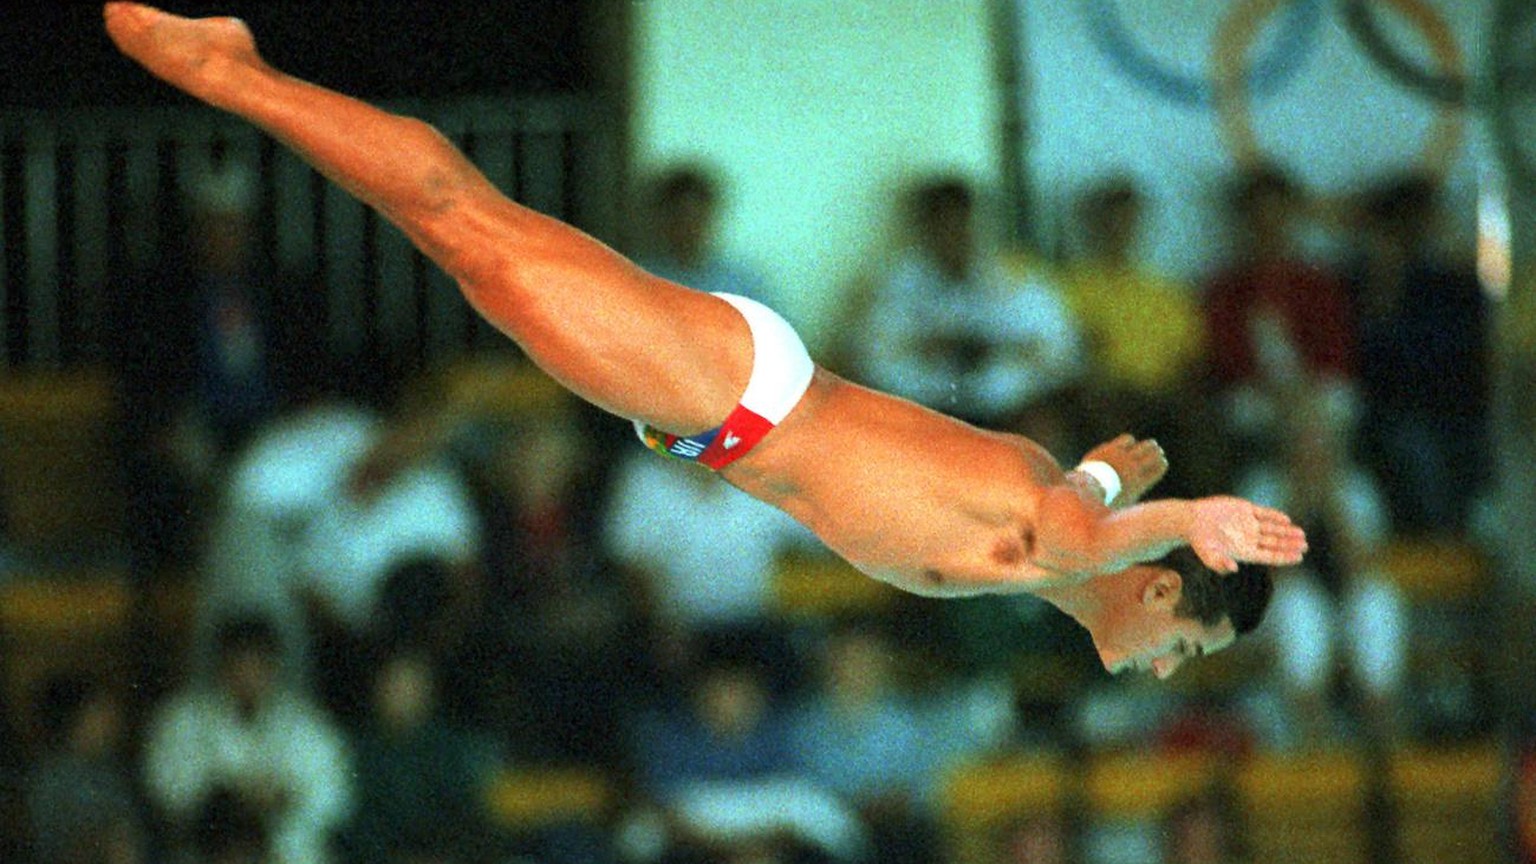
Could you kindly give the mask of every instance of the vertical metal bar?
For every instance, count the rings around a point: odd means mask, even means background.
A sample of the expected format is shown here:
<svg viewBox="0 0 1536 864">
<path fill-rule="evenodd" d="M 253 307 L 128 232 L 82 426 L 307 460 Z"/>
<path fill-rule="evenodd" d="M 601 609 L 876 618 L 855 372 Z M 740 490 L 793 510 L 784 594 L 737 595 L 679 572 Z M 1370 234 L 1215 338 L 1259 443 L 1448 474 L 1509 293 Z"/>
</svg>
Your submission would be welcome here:
<svg viewBox="0 0 1536 864">
<path fill-rule="evenodd" d="M 1023 11 L 1018 0 L 991 0 L 991 39 L 999 103 L 998 140 L 1001 156 L 1001 184 L 1004 209 L 1005 240 L 1014 246 L 1038 243 L 1042 238 L 1031 235 L 1028 171 L 1027 167 L 1028 123 L 1024 106 L 1027 83 L 1025 79 L 1024 36 L 1022 29 Z"/>
<path fill-rule="evenodd" d="M 294 272 L 313 272 L 316 256 L 316 175 L 310 167 L 297 157 L 285 150 L 279 153 L 274 163 L 274 217 L 276 221 L 277 261 L 283 269 Z"/>
<path fill-rule="evenodd" d="M 207 125 L 200 117 L 186 116 L 178 123 L 168 137 L 173 138 L 176 145 L 173 172 L 175 181 L 173 189 L 180 205 L 195 205 L 201 185 L 208 181 L 211 168 L 211 142 Z"/>
<path fill-rule="evenodd" d="M 159 207 L 159 142 L 155 136 L 147 134 L 136 136 L 128 143 L 124 163 L 124 175 L 127 204 L 124 211 L 124 239 L 129 265 L 137 269 L 145 269 L 153 263 L 159 240 L 157 212 Z"/>
<path fill-rule="evenodd" d="M 325 186 L 323 210 L 324 226 L 324 283 L 326 287 L 332 345 L 346 355 L 355 355 L 366 346 L 368 329 L 366 303 L 363 297 L 366 268 L 363 258 L 363 245 L 365 220 L 364 206 L 337 186 Z"/>
<path fill-rule="evenodd" d="M 403 233 L 382 218 L 375 221 L 374 237 L 376 286 L 377 294 L 375 331 L 380 345 L 394 347 L 410 344 L 414 339 L 417 329 L 415 319 L 417 315 L 415 265 L 413 248 Z"/>
<path fill-rule="evenodd" d="M 565 135 L 556 118 L 551 117 L 544 120 L 528 131 L 524 139 L 524 163 L 520 166 L 524 203 L 540 212 L 557 217 L 564 217 L 565 159 Z"/>
<path fill-rule="evenodd" d="M 106 278 L 109 243 L 109 155 L 104 127 L 94 122 L 76 134 L 73 180 L 74 220 L 72 267 L 77 294 L 75 332 L 86 342 L 77 353 L 92 358 L 101 356 L 104 335 L 105 315 L 103 287 Z"/>
<path fill-rule="evenodd" d="M 437 358 L 452 356 L 462 351 L 468 311 L 454 281 L 443 271 L 430 263 L 426 270 L 424 304 L 426 351 L 427 356 Z"/>
<path fill-rule="evenodd" d="M 573 162 L 570 194 L 575 211 L 571 216 L 580 226 L 613 244 L 622 246 L 624 225 L 619 217 L 628 194 L 621 165 L 617 129 L 611 123 L 600 122 L 573 126 L 571 140 Z"/>
<path fill-rule="evenodd" d="M 12 286 L 7 223 L 10 217 L 11 197 L 8 192 L 11 186 L 9 174 L 10 164 L 7 151 L 10 136 L 8 127 L 0 126 L 0 370 L 8 366 L 11 353 L 9 329 L 9 309 Z"/>
<path fill-rule="evenodd" d="M 476 129 L 477 145 L 474 161 L 483 173 L 500 189 L 510 197 L 515 192 L 517 167 L 515 134 L 509 130 L 488 130 Z"/>
<path fill-rule="evenodd" d="M 25 144 L 23 172 L 25 242 L 28 270 L 26 304 L 28 311 L 24 359 L 47 369 L 58 366 L 59 310 L 58 262 L 57 135 L 54 126 L 38 124 L 29 130 Z"/>
</svg>

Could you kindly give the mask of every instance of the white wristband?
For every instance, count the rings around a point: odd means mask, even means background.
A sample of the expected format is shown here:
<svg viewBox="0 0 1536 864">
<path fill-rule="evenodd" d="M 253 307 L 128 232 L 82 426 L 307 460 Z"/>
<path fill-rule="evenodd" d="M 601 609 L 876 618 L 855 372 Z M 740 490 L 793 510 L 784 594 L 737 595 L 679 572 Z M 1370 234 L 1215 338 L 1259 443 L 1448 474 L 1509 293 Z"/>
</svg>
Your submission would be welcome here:
<svg viewBox="0 0 1536 864">
<path fill-rule="evenodd" d="M 1075 469 L 1091 477 L 1102 487 L 1104 494 L 1104 501 L 1105 505 L 1111 505 L 1119 494 L 1122 488 L 1122 482 L 1116 470 L 1106 462 L 1095 460 L 1088 460 L 1079 464 Z"/>
</svg>

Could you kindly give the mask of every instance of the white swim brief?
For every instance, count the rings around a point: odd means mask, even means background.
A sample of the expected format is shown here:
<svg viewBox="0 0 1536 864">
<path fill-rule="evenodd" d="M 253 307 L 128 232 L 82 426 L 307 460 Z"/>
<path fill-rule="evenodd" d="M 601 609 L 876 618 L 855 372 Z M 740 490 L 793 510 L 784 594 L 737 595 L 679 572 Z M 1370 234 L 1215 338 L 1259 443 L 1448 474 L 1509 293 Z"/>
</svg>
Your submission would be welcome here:
<svg viewBox="0 0 1536 864">
<path fill-rule="evenodd" d="M 786 320 L 765 305 L 738 295 L 714 293 L 738 310 L 748 323 L 753 342 L 754 360 L 748 384 L 736 407 L 718 428 L 690 436 L 671 435 L 635 421 L 636 432 L 647 446 L 665 455 L 697 462 L 717 471 L 745 455 L 788 415 L 808 389 L 816 368 L 802 341 Z"/>
</svg>

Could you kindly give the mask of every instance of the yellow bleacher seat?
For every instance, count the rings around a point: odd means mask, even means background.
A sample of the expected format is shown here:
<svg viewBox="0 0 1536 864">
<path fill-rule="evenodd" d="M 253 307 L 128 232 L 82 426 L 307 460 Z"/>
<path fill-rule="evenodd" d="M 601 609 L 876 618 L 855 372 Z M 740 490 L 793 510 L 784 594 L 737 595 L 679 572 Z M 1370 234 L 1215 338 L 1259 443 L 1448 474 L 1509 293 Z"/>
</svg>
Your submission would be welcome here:
<svg viewBox="0 0 1536 864">
<path fill-rule="evenodd" d="M 21 578 L 0 585 L 0 665 L 4 678 L 4 698 L 20 727 L 26 728 L 35 687 L 49 675 L 78 670 L 108 678 L 126 673 L 131 658 L 126 649 L 132 613 L 132 593 L 127 579 L 117 573 L 97 573 L 40 575 Z"/>
<path fill-rule="evenodd" d="M 64 372 L 32 372 L 0 375 L 0 418 L 25 418 L 43 422 L 69 421 L 85 415 L 95 415 L 112 410 L 113 398 L 111 377 L 105 372 L 100 370 L 76 370 Z"/>
<path fill-rule="evenodd" d="M 569 410 L 574 404 L 570 393 L 531 363 L 506 356 L 478 356 L 459 359 L 443 368 L 432 380 L 434 391 L 430 396 L 451 412 L 510 420 L 528 416 L 557 414 Z"/>
<path fill-rule="evenodd" d="M 15 578 L 0 585 L 0 632 L 7 638 L 68 638 L 118 630 L 126 625 L 131 596 L 126 577 L 110 570 L 84 573 L 41 574 Z"/>
<path fill-rule="evenodd" d="M 612 803 L 613 790 L 607 777 L 598 772 L 581 769 L 546 769 L 542 770 L 507 770 L 492 781 L 486 795 L 486 804 L 490 815 L 496 825 L 509 830 L 526 830 L 571 821 L 594 821 L 602 818 Z"/>
<path fill-rule="evenodd" d="M 1221 767 L 1218 758 L 1203 754 L 1116 754 L 1097 757 L 1089 764 L 1086 781 L 1086 800 L 1091 811 L 1098 816 L 1111 819 L 1157 819 L 1180 801 L 1200 793 L 1218 780 Z"/>
<path fill-rule="evenodd" d="M 1366 861 L 1369 851 L 1366 816 L 1367 772 L 1359 756 L 1346 752 L 1327 752 L 1303 755 L 1262 755 L 1246 761 L 1236 774 L 1236 785 L 1243 803 L 1242 811 L 1254 862 L 1326 861 L 1337 864 Z"/>
<path fill-rule="evenodd" d="M 9 541 L 25 549 L 60 549 L 94 546 L 121 533 L 122 515 L 121 480 L 114 430 L 116 403 L 110 376 L 101 370 L 0 375 L 0 504 L 3 508 Z"/>
<path fill-rule="evenodd" d="M 773 577 L 773 607 L 777 615 L 790 618 L 821 618 L 872 613 L 877 613 L 888 608 L 896 598 L 896 589 L 862 574 L 844 561 L 829 554 L 821 555 L 787 555 L 778 562 Z"/>
<path fill-rule="evenodd" d="M 1393 754 L 1389 763 L 1389 787 L 1396 805 L 1399 853 L 1407 864 L 1452 861 L 1473 863 L 1500 861 L 1499 828 L 1504 759 L 1497 747 L 1491 745 L 1444 750 L 1410 749 Z"/>
<path fill-rule="evenodd" d="M 940 810 L 952 861 L 962 864 L 995 860 L 992 850 L 997 833 L 1022 819 L 1061 813 L 1075 794 L 1076 778 L 1062 758 L 1046 754 L 1016 754 L 1004 759 L 969 764 L 951 771 L 942 784 L 940 794 Z"/>
<path fill-rule="evenodd" d="M 956 769 L 946 778 L 941 790 L 941 809 L 948 824 L 960 830 L 973 830 L 990 826 L 1021 813 L 1048 811 L 1061 806 L 1071 790 L 1071 774 L 1061 758 L 1050 755 L 1015 755 L 1003 760 L 975 763 Z"/>
<path fill-rule="evenodd" d="M 1481 552 L 1469 543 L 1455 540 L 1423 538 L 1402 538 L 1389 543 L 1376 562 L 1376 566 L 1393 580 L 1412 602 L 1454 602 L 1473 597 L 1485 584 L 1489 576 L 1487 563 Z"/>
</svg>

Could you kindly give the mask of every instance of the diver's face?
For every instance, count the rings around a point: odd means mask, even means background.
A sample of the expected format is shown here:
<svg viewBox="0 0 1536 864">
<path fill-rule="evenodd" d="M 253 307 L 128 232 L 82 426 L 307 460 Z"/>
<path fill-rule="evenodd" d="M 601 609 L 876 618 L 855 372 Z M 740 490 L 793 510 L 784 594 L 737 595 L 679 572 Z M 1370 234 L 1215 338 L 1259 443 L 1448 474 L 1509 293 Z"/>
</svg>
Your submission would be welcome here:
<svg viewBox="0 0 1536 864">
<path fill-rule="evenodd" d="M 1236 635 L 1229 620 L 1224 618 L 1217 625 L 1206 625 L 1195 619 L 1175 614 L 1181 594 L 1181 578 L 1174 571 L 1163 568 L 1144 566 L 1131 569 L 1129 575 L 1146 583 L 1130 600 L 1106 616 L 1092 635 L 1102 663 L 1109 673 L 1148 672 L 1160 679 L 1169 678 L 1189 659 L 1215 653 L 1231 645 Z"/>
</svg>

